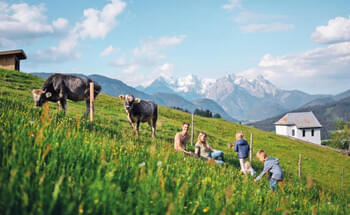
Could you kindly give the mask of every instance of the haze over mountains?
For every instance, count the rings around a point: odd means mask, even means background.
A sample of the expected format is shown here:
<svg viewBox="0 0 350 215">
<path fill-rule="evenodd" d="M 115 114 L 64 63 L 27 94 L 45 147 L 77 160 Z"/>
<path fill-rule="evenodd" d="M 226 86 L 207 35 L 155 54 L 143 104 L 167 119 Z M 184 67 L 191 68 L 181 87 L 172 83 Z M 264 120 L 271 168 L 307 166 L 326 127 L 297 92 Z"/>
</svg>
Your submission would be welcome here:
<svg viewBox="0 0 350 215">
<path fill-rule="evenodd" d="M 323 95 L 312 95 L 296 90 L 289 91 L 278 88 L 261 76 L 251 79 L 233 74 L 217 79 L 212 79 L 200 78 L 194 75 L 189 75 L 182 78 L 172 78 L 160 76 L 147 86 L 139 86 L 134 88 L 118 80 L 99 75 L 91 75 L 87 76 L 101 84 L 102 88 L 102 92 L 112 96 L 118 96 L 122 94 L 130 93 L 137 97 L 144 99 L 150 99 L 161 105 L 173 107 L 178 107 L 193 112 L 196 108 L 205 110 L 207 109 L 214 113 L 219 113 L 223 119 L 231 121 L 240 121 L 245 122 L 262 120 L 299 108 L 308 103 L 317 102 L 328 101 L 335 98 L 343 98 L 342 93 L 337 96 Z M 47 78 L 51 73 L 32 73 L 40 77 Z M 80 76 L 85 76 L 81 74 L 74 74 Z"/>
</svg>

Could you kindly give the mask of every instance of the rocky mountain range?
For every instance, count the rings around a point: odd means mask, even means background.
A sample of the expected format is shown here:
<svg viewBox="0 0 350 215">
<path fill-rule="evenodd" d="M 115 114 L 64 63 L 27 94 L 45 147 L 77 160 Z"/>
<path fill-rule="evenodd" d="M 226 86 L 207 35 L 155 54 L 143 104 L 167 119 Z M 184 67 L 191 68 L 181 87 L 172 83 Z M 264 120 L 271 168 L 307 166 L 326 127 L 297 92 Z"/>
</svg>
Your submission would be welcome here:
<svg viewBox="0 0 350 215">
<path fill-rule="evenodd" d="M 313 100 L 326 97 L 328 95 L 312 95 L 296 90 L 291 91 L 280 89 L 275 86 L 270 82 L 261 76 L 259 76 L 254 79 L 249 79 L 240 75 L 231 74 L 216 80 L 210 79 L 200 78 L 194 75 L 189 75 L 183 78 L 170 78 L 160 77 L 154 80 L 150 85 L 137 87 L 137 89 L 149 94 L 162 93 L 167 93 L 176 94 L 190 101 L 201 99 L 211 99 L 221 106 L 230 116 L 241 121 L 255 121 L 265 119 L 276 115 L 299 107 Z"/>
</svg>

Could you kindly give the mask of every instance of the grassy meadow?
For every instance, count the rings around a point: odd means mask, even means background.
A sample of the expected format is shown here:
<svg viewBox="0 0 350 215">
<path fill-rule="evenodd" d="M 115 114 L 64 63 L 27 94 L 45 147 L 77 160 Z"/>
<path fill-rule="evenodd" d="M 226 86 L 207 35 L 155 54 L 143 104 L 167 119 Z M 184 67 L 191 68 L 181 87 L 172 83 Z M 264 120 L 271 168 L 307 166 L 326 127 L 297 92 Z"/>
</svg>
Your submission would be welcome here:
<svg viewBox="0 0 350 215">
<path fill-rule="evenodd" d="M 218 119 L 195 117 L 195 141 L 200 129 L 208 133 L 208 142 L 215 148 L 224 151 L 226 164 L 222 166 L 186 156 L 173 150 L 173 140 L 175 133 L 180 130 L 183 121 L 190 122 L 192 115 L 165 107 L 159 107 L 159 118 L 157 124 L 157 138 L 152 139 L 150 129 L 147 124 L 140 125 L 140 137 L 132 136 L 121 100 L 101 93 L 95 102 L 95 121 L 92 123 L 80 117 L 85 113 L 85 102 L 68 102 L 66 116 L 57 112 L 56 104 L 50 102 L 42 108 L 34 108 L 31 90 L 42 86 L 44 80 L 28 74 L 0 69 L 0 214 L 166 214 L 350 214 L 350 158 L 330 150 L 279 136 L 250 127 Z M 285 180 L 276 193 L 271 192 L 266 177 L 254 184 L 252 177 L 246 178 L 239 172 L 239 162 L 234 152 L 226 145 L 234 140 L 235 133 L 240 130 L 244 132 L 248 141 L 251 132 L 254 136 L 254 151 L 264 149 L 270 156 L 278 158 L 285 175 Z M 302 178 L 298 179 L 297 175 L 299 154 L 303 155 L 302 166 Z M 258 173 L 263 169 L 263 165 L 254 156 L 252 165 Z M 344 186 L 341 188 L 341 168 L 345 168 Z M 189 146 L 190 150 L 194 151 L 194 146 Z"/>
</svg>

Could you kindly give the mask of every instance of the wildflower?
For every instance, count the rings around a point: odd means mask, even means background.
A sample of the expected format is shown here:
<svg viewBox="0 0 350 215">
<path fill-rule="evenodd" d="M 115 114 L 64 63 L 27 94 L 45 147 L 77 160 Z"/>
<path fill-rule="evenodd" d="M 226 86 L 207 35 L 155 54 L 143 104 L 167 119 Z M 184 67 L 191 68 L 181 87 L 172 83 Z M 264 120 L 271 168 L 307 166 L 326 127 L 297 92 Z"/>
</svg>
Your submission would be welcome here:
<svg viewBox="0 0 350 215">
<path fill-rule="evenodd" d="M 184 209 L 187 209 L 187 206 L 184 206 Z"/>
<path fill-rule="evenodd" d="M 161 166 L 162 165 L 162 161 L 158 161 L 157 164 L 157 166 Z"/>
<path fill-rule="evenodd" d="M 145 162 L 141 162 L 139 165 L 139 167 L 145 166 L 146 163 Z"/>
<path fill-rule="evenodd" d="M 29 122 L 32 126 L 35 122 L 36 121 L 29 121 Z"/>
<path fill-rule="evenodd" d="M 207 207 L 203 209 L 203 213 L 207 213 L 209 211 L 209 207 Z"/>
</svg>

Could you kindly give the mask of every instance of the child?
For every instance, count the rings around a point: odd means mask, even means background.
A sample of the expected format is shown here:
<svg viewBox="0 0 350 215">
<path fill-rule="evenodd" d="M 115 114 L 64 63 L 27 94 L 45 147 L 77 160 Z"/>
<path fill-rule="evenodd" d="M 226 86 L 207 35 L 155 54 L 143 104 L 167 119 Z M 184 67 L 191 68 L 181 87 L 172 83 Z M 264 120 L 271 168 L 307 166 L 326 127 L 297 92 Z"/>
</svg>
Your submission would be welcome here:
<svg viewBox="0 0 350 215">
<path fill-rule="evenodd" d="M 248 161 L 246 162 L 245 163 L 245 168 L 246 172 L 251 174 L 253 177 L 256 173 L 256 172 L 251 166 L 250 162 Z"/>
<path fill-rule="evenodd" d="M 248 157 L 249 151 L 250 150 L 249 146 L 247 142 L 244 138 L 244 136 L 242 132 L 238 132 L 236 135 L 236 141 L 234 147 L 234 151 L 237 152 L 237 156 L 238 156 L 240 162 L 241 170 L 245 175 L 247 174 L 244 165 L 244 160 Z"/>
<path fill-rule="evenodd" d="M 275 191 L 275 187 L 278 181 L 282 181 L 283 179 L 283 173 L 281 168 L 279 165 L 279 160 L 275 158 L 269 157 L 267 157 L 267 154 L 263 151 L 265 150 L 259 150 L 256 155 L 258 159 L 262 162 L 264 162 L 264 168 L 262 172 L 260 174 L 254 181 L 255 182 L 259 180 L 268 172 L 269 172 L 269 178 L 270 188 L 273 190 L 271 191 Z"/>
</svg>

